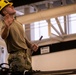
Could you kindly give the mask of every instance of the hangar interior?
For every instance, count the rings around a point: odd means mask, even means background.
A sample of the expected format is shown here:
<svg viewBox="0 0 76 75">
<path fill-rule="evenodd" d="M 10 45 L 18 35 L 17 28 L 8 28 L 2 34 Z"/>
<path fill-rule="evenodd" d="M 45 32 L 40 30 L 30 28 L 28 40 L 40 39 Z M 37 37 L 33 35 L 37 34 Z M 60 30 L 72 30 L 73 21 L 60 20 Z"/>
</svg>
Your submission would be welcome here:
<svg viewBox="0 0 76 75">
<path fill-rule="evenodd" d="M 35 0 L 9 0 L 11 3 L 12 1 L 16 10 L 16 18 L 19 22 L 23 24 L 23 28 L 25 32 L 25 33 L 30 41 L 32 41 L 32 43 L 36 43 L 39 47 L 38 51 L 33 53 L 32 56 L 32 63 L 33 69 L 38 70 L 46 71 L 50 71 L 63 70 L 76 69 L 76 58 L 75 60 L 76 54 L 76 24 L 76 0 L 37 0 L 39 1 Z M 2 38 L 0 38 L 0 63 L 7 63 L 7 59 L 8 55 L 7 51 L 6 46 Z M 39 39 L 42 35 L 42 39 L 40 41 Z M 1 27 L 1 21 L 0 22 L 0 29 Z M 0 18 L 1 19 L 1 15 Z M 76 70 L 75 71 L 76 73 Z"/>
</svg>

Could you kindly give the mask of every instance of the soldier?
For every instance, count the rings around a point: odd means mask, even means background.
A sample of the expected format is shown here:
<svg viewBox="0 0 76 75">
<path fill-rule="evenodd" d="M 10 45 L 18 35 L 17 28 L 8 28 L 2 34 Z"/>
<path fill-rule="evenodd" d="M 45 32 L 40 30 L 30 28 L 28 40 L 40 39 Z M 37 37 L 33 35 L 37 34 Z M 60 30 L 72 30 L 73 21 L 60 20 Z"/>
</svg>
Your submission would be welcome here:
<svg viewBox="0 0 76 75">
<path fill-rule="evenodd" d="M 10 64 L 10 68 L 11 68 L 13 72 L 24 72 L 24 70 L 31 70 L 32 69 L 31 62 L 31 51 L 37 51 L 38 47 L 36 44 L 32 44 L 27 38 L 23 30 L 22 24 L 17 21 L 14 17 L 14 16 L 16 12 L 16 11 L 12 5 L 14 4 L 12 3 L 11 3 L 6 0 L 0 0 L 0 13 L 2 16 L 2 22 L 3 24 L 1 30 L 1 36 L 4 40 L 6 44 L 8 53 L 9 53 L 8 62 Z"/>
</svg>

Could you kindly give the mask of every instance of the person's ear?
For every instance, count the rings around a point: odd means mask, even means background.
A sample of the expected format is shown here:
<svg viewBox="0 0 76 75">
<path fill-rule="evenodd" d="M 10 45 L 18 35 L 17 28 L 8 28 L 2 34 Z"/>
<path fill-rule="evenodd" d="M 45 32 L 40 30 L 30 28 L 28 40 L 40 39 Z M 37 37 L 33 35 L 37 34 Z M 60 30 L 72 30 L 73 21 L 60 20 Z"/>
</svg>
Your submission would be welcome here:
<svg viewBox="0 0 76 75">
<path fill-rule="evenodd" d="M 4 15 L 8 14 L 7 11 L 4 10 L 3 13 Z"/>
</svg>

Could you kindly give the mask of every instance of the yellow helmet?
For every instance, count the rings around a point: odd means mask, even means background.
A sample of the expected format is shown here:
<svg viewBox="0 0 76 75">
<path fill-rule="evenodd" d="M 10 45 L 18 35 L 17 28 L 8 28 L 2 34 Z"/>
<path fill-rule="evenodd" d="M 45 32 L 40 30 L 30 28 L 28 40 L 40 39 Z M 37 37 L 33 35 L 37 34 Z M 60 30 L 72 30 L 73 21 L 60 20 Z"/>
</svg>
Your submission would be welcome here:
<svg viewBox="0 0 76 75">
<path fill-rule="evenodd" d="M 9 5 L 13 5 L 13 3 L 9 2 L 6 0 L 0 0 L 0 12 L 5 6 Z"/>
</svg>

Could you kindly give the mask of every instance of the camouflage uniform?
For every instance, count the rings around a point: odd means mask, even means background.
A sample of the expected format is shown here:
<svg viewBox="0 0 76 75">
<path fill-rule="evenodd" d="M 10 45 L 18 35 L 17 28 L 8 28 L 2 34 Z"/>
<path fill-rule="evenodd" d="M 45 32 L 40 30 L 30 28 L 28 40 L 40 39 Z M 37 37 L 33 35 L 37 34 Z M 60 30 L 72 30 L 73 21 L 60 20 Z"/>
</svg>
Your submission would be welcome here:
<svg viewBox="0 0 76 75">
<path fill-rule="evenodd" d="M 8 53 L 9 53 L 8 62 L 10 64 L 10 68 L 14 71 L 24 71 L 26 69 L 27 70 L 31 69 L 31 44 L 26 37 L 24 33 L 22 25 L 17 21 L 15 19 L 13 23 L 11 24 L 13 25 L 10 25 L 6 39 L 4 39 L 4 40 L 6 44 Z M 1 30 L 3 31 L 4 29 L 4 25 L 5 27 L 4 23 L 3 26 Z"/>
</svg>

